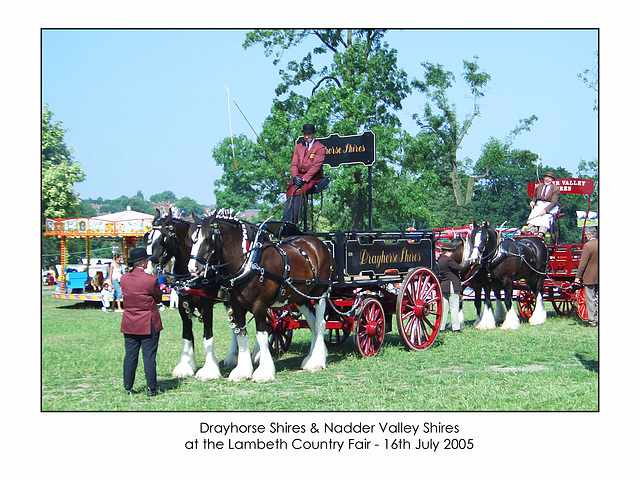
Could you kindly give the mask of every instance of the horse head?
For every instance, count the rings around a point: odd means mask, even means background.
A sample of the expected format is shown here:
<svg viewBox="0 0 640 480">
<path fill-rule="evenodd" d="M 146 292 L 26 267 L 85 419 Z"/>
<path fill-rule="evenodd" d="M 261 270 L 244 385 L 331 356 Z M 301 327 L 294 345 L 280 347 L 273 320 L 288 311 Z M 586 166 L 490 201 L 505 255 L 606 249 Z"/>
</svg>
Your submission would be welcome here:
<svg viewBox="0 0 640 480">
<path fill-rule="evenodd" d="M 174 269 L 178 273 L 182 273 L 186 272 L 187 247 L 185 244 L 186 233 L 188 228 L 188 222 L 173 217 L 171 210 L 166 216 L 161 216 L 160 210 L 156 209 L 156 213 L 152 225 L 151 230 L 145 234 L 145 238 L 146 248 L 152 268 L 152 274 L 157 275 L 163 271 L 169 261 L 173 258 L 177 263 Z"/>
<path fill-rule="evenodd" d="M 490 222 L 484 222 L 479 227 L 474 220 L 473 222 L 473 228 L 469 238 L 470 245 L 469 247 L 470 251 L 468 259 L 471 265 L 479 265 L 495 253 L 498 243 L 498 234 L 494 227 L 490 226 Z"/>
<path fill-rule="evenodd" d="M 211 220 L 212 216 L 204 217 L 199 217 L 194 214 L 192 214 L 194 220 L 189 229 L 187 238 L 187 242 L 191 247 L 190 259 L 188 263 L 188 271 L 193 275 L 199 276 L 204 274 L 205 267 L 209 262 L 210 258 L 215 252 L 215 239 L 211 230 Z"/>
</svg>

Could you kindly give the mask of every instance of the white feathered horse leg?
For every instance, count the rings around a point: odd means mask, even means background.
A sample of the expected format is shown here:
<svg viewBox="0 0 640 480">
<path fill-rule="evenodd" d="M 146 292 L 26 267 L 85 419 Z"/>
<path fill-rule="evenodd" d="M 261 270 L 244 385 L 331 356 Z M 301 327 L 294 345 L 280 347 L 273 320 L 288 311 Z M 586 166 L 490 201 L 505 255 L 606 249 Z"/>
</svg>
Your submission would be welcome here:
<svg viewBox="0 0 640 480">
<path fill-rule="evenodd" d="M 324 336 L 326 324 L 325 315 L 326 301 L 326 297 L 322 296 L 316 304 L 315 313 L 305 305 L 299 305 L 299 309 L 307 320 L 310 329 L 312 333 L 312 338 L 310 350 L 310 354 L 302 361 L 302 367 L 305 371 L 316 372 L 326 368 L 327 349 L 324 340 Z"/>
<path fill-rule="evenodd" d="M 249 345 L 248 335 L 245 333 L 237 335 L 238 353 L 238 359 L 237 366 L 233 369 L 228 377 L 229 381 L 238 382 L 250 379 L 253 373 L 253 367 Z"/>
<path fill-rule="evenodd" d="M 205 351 L 205 363 L 203 367 L 197 371 L 196 378 L 201 381 L 218 380 L 221 375 L 219 368 L 218 362 L 215 356 L 214 345 L 214 338 L 213 336 L 209 339 L 204 338 L 203 343 Z"/>
<path fill-rule="evenodd" d="M 480 321 L 476 321 L 475 328 L 479 330 L 491 330 L 496 328 L 496 323 L 494 315 L 492 310 L 489 304 L 485 304 L 485 308 Z"/>
<path fill-rule="evenodd" d="M 547 318 L 546 310 L 544 306 L 542 298 L 542 295 L 539 291 L 536 301 L 535 307 L 533 313 L 529 320 L 530 325 L 541 325 L 545 323 Z"/>
<path fill-rule="evenodd" d="M 501 327 L 502 330 L 517 330 L 520 326 L 520 321 L 515 310 L 517 310 L 512 306 L 507 312 L 506 318 Z"/>
<path fill-rule="evenodd" d="M 194 346 L 192 341 L 183 338 L 183 346 L 181 356 L 179 362 L 174 369 L 172 375 L 175 378 L 181 378 L 190 377 L 194 375 L 197 369 L 197 365 L 195 359 Z"/>
<path fill-rule="evenodd" d="M 259 347 L 259 367 L 254 372 L 252 377 L 253 381 L 259 383 L 271 381 L 275 381 L 275 366 L 269 349 L 268 336 L 268 332 L 256 332 L 257 344 Z"/>
</svg>

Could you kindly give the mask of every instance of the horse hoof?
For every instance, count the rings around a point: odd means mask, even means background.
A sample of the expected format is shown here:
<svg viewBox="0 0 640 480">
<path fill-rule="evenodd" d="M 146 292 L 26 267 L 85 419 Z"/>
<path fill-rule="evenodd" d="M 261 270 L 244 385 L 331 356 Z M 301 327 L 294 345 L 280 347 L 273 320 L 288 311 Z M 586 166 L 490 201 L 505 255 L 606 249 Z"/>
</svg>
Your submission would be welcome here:
<svg viewBox="0 0 640 480">
<path fill-rule="evenodd" d="M 204 382 L 207 381 L 217 380 L 221 377 L 220 373 L 214 374 L 216 373 L 210 374 L 204 374 L 206 373 L 201 374 L 199 370 L 196 376 L 197 380 Z"/>
<path fill-rule="evenodd" d="M 304 370 L 311 373 L 316 373 L 321 371 L 325 369 L 327 367 L 322 365 L 318 365 L 312 366 L 307 365 L 302 369 Z"/>
<path fill-rule="evenodd" d="M 195 375 L 195 370 L 193 369 L 188 365 L 184 365 L 178 364 L 174 369 L 172 373 L 173 378 L 186 378 L 191 377 Z"/>
</svg>

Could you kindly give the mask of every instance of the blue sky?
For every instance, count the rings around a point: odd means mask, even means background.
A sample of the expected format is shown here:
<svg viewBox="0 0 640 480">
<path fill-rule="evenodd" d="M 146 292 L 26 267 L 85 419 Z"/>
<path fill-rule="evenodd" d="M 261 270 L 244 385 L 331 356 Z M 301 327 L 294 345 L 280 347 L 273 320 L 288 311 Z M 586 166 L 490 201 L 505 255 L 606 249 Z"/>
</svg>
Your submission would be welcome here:
<svg viewBox="0 0 640 480">
<path fill-rule="evenodd" d="M 42 34 L 42 104 L 47 103 L 67 130 L 65 141 L 87 175 L 85 181 L 76 186 L 81 198 L 132 196 L 140 189 L 145 197 L 170 189 L 179 197 L 188 196 L 203 204 L 214 203 L 213 182 L 222 173 L 211 158 L 211 149 L 230 133 L 225 85 L 258 133 L 270 109 L 274 90 L 279 80 L 278 69 L 257 45 L 246 50 L 241 47 L 247 30 L 217 30 L 44 30 Z M 598 44 L 598 30 L 515 30 L 391 30 L 384 38 L 398 53 L 399 66 L 412 78 L 423 78 L 422 62 L 439 63 L 456 75 L 457 84 L 451 94 L 461 116 L 471 112 L 472 104 L 462 80 L 462 62 L 478 55 L 481 68 L 492 76 L 481 104 L 481 116 L 476 119 L 458 155 L 477 160 L 483 144 L 492 136 L 503 140 L 520 119 L 536 114 L 539 118 L 531 132 L 520 134 L 513 147 L 540 153 L 542 163 L 576 172 L 580 160 L 592 160 L 598 157 L 598 118 L 592 107 L 596 95 L 576 76 L 586 68 L 594 69 Z M 422 112 L 424 97 L 416 92 L 405 101 L 399 117 L 409 132 L 417 132 L 411 114 Z M 230 123 L 234 133 L 256 138 L 232 102 Z M 285 60 L 301 56 L 287 53 Z"/>
</svg>

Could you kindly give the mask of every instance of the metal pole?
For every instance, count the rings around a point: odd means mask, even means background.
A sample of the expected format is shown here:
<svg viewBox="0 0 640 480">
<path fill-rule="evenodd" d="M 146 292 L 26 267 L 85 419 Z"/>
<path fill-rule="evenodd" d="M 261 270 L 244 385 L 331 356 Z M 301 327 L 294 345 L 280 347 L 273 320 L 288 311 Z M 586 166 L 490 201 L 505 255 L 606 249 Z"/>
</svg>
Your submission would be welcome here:
<svg viewBox="0 0 640 480">
<path fill-rule="evenodd" d="M 368 167 L 369 190 L 369 199 L 368 203 L 369 209 L 369 230 L 371 231 L 373 230 L 372 223 L 372 166 Z"/>
</svg>

